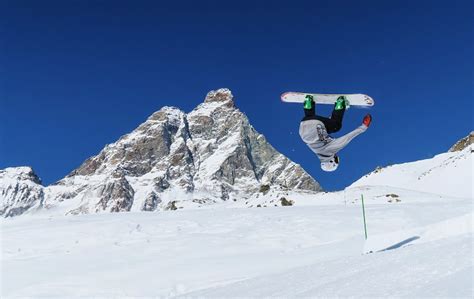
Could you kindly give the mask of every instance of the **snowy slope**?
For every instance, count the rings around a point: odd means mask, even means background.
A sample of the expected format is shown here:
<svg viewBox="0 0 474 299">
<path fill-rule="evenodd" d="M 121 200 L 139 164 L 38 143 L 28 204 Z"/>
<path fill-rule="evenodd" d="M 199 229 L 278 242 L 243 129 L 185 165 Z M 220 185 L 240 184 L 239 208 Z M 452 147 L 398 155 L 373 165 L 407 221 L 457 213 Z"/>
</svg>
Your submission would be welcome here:
<svg viewBox="0 0 474 299">
<path fill-rule="evenodd" d="M 471 175 L 472 156 L 470 147 L 461 151 L 438 155 L 432 159 L 388 167 L 368 175 L 344 190 L 337 192 L 305 192 L 290 190 L 283 192 L 271 189 L 267 193 L 261 192 L 245 201 L 223 201 L 193 209 L 147 213 L 141 212 L 63 216 L 52 208 L 39 213 L 1 220 L 2 275 L 1 298 L 40 296 L 121 298 L 126 297 L 200 298 L 325 297 L 404 297 L 408 298 L 431 297 L 471 298 L 473 294 L 473 199 L 469 192 L 473 182 L 457 185 L 452 184 L 453 178 L 464 180 Z M 365 198 L 368 234 L 368 240 L 364 240 L 361 204 L 361 194 Z M 281 207 L 280 196 L 284 196 L 294 204 L 290 207 Z"/>
<path fill-rule="evenodd" d="M 458 197 L 473 198 L 473 158 L 472 160 L 473 144 L 460 151 L 444 153 L 436 156 L 430 159 L 390 166 L 385 168 L 379 169 L 361 178 L 349 187 L 372 186 L 387 186 L 415 190 L 419 191 Z"/>
<path fill-rule="evenodd" d="M 402 202 L 390 203 L 380 197 L 367 196 L 367 210 L 369 239 L 398 231 L 403 239 L 393 240 L 394 245 L 405 240 L 402 232 L 419 239 L 390 250 L 363 255 L 364 244 L 360 202 L 344 201 L 353 196 L 341 192 L 333 194 L 317 194 L 322 198 L 291 207 L 278 207 L 251 209 L 233 208 L 226 203 L 208 209 L 171 211 L 159 213 L 131 213 L 44 217 L 32 216 L 5 219 L 1 220 L 2 238 L 2 298 L 21 296 L 101 297 L 108 298 L 138 297 L 189 298 L 336 297 L 396 296 L 400 297 L 453 296 L 470 297 L 473 291 L 472 284 L 473 263 L 472 248 L 472 200 L 442 197 L 418 199 L 416 192 L 406 193 Z M 325 200 L 324 196 L 330 196 L 334 200 Z"/>
<path fill-rule="evenodd" d="M 407 298 L 440 297 L 473 298 L 473 246 L 472 145 L 462 141 L 460 150 L 438 155 L 430 159 L 391 166 L 373 171 L 342 191 L 334 192 L 313 192 L 319 185 L 313 180 L 307 180 L 308 185 L 286 185 L 286 181 L 296 181 L 307 176 L 301 168 L 272 149 L 242 116 L 240 125 L 235 126 L 220 114 L 233 107 L 222 92 L 215 101 L 206 102 L 189 114 L 189 122 L 180 122 L 185 115 L 173 108 L 164 108 L 136 130 L 88 161 L 58 184 L 45 188 L 30 168 L 14 168 L 0 171 L 0 186 L 4 207 L 22 210 L 42 206 L 46 208 L 19 217 L 0 219 L 1 276 L 0 297 L 121 298 L 215 298 L 402 297 Z M 218 192 L 218 198 L 229 193 L 220 187 L 229 187 L 229 182 L 233 183 L 230 197 L 249 192 L 239 200 L 202 201 Z M 99 205 L 103 210 L 130 209 L 130 213 L 85 214 Z M 368 238 L 364 240 L 361 195 L 365 198 Z M 253 148 L 253 165 L 246 165 L 245 149 Z M 186 129 L 194 138 L 182 138 Z M 293 206 L 283 207 L 282 197 Z M 192 163 L 187 163 L 188 152 L 192 152 Z M 30 201 L 30 196 L 35 189 L 37 197 Z M 192 193 L 185 191 L 190 185 L 194 189 Z M 161 147 L 167 139 L 170 146 Z M 163 138 L 148 138 L 160 134 Z"/>
</svg>

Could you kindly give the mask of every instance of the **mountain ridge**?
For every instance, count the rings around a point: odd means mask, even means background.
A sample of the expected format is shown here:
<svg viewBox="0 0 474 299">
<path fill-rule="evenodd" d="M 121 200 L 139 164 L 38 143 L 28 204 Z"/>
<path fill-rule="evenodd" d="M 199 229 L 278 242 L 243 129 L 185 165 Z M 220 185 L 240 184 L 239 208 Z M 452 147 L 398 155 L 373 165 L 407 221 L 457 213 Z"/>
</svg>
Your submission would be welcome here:
<svg viewBox="0 0 474 299">
<path fill-rule="evenodd" d="M 280 153 L 266 141 L 265 137 L 254 129 L 245 115 L 235 105 L 231 91 L 226 88 L 209 92 L 203 102 L 190 112 L 186 113 L 176 107 L 166 106 L 157 111 L 130 133 L 122 136 L 115 142 L 107 145 L 96 155 L 89 158 L 64 178 L 49 186 L 43 188 L 44 196 L 38 205 L 47 209 L 64 206 L 66 214 L 78 214 L 103 212 L 150 211 L 170 209 L 176 206 L 176 202 L 192 202 L 199 206 L 230 200 L 236 201 L 248 199 L 258 193 L 263 185 L 276 191 L 298 190 L 312 192 L 318 192 L 322 190 L 320 185 L 298 165 Z"/>
<path fill-rule="evenodd" d="M 234 206 L 271 206 L 292 203 L 285 198 L 315 198 L 312 194 L 322 191 L 321 186 L 297 164 L 291 161 L 272 147 L 263 136 L 252 127 L 247 117 L 235 105 L 232 94 L 227 88 L 208 92 L 204 101 L 189 113 L 172 106 L 165 106 L 155 112 L 133 131 L 120 137 L 116 142 L 106 145 L 98 154 L 87 159 L 82 164 L 56 183 L 43 187 L 40 179 L 30 167 L 8 168 L 0 171 L 0 215 L 6 217 L 20 215 L 28 211 L 49 210 L 64 214 L 81 214 L 111 212 L 172 210 L 181 208 L 204 207 L 227 201 L 245 202 Z M 407 188 L 415 191 L 439 193 L 462 197 L 471 197 L 469 176 L 458 174 L 466 173 L 472 154 L 472 133 L 455 143 L 448 152 L 437 155 L 433 158 L 378 168 L 346 188 L 358 188 L 366 186 L 385 186 L 393 188 Z M 446 177 L 459 177 L 452 181 Z"/>
</svg>

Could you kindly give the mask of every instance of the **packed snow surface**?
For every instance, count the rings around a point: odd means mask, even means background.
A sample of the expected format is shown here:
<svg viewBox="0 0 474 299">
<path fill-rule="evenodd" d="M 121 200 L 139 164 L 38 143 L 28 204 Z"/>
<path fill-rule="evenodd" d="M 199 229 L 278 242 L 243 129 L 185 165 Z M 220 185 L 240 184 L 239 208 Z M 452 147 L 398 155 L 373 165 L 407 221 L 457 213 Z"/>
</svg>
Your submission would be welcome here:
<svg viewBox="0 0 474 299">
<path fill-rule="evenodd" d="M 225 203 L 204 209 L 145 213 L 98 214 L 74 216 L 30 215 L 2 220 L 1 298 L 10 298 L 19 296 L 104 297 L 180 297 L 189 298 L 280 297 L 349 296 L 353 297 L 384 296 L 414 297 L 425 296 L 450 296 L 471 297 L 473 292 L 472 215 L 472 198 L 454 198 L 385 187 L 360 187 L 334 193 L 320 193 L 316 197 L 294 196 L 296 205 L 289 207 L 244 208 L 237 203 Z M 369 240 L 365 242 L 364 237 L 360 193 L 365 193 Z M 395 193 L 400 197 L 395 198 L 385 195 Z"/>
<path fill-rule="evenodd" d="M 26 215 L 0 220 L 1 228 L 1 298 L 27 297 L 96 298 L 150 297 L 173 298 L 216 298 L 375 297 L 440 297 L 473 298 L 473 237 L 472 146 L 462 151 L 439 155 L 431 159 L 382 168 L 364 177 L 343 191 L 328 193 L 286 192 L 287 199 L 293 206 L 281 206 L 280 198 L 271 190 L 266 194 L 261 193 L 245 202 L 229 200 L 195 209 L 190 206 L 175 211 L 141 212 L 64 216 L 55 209 L 45 209 Z M 362 194 L 366 208 L 368 237 L 365 241 L 362 215 Z"/>
</svg>

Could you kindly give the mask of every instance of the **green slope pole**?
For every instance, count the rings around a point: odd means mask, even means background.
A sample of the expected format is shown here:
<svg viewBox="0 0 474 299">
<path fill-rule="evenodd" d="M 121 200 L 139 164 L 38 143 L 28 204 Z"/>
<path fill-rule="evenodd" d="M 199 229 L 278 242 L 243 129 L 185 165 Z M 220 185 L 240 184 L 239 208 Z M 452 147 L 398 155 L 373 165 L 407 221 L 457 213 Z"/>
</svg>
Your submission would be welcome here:
<svg viewBox="0 0 474 299">
<path fill-rule="evenodd" d="M 367 231 L 366 220 L 365 211 L 364 198 L 362 193 L 361 195 L 362 203 L 363 216 L 364 224 L 365 238 L 367 241 Z"/>
</svg>

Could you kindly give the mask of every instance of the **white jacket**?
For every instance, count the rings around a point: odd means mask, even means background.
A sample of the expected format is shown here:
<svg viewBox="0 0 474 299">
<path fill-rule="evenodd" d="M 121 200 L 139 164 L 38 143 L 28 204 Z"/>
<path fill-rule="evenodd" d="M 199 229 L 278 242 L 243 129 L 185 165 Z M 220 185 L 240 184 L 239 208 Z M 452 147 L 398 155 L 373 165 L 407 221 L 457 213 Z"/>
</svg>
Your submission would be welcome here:
<svg viewBox="0 0 474 299">
<path fill-rule="evenodd" d="M 316 153 L 321 162 L 330 161 L 334 156 L 338 152 L 342 149 L 354 138 L 367 130 L 365 125 L 360 126 L 351 132 L 338 138 L 333 138 L 329 136 L 324 125 L 321 121 L 314 119 L 303 121 L 300 123 L 299 134 L 302 139 L 314 153 Z"/>
</svg>

